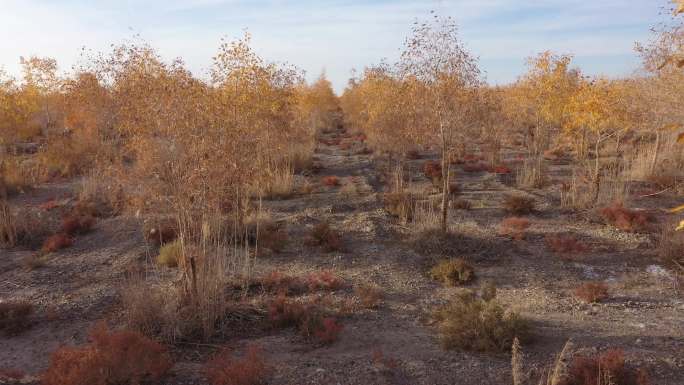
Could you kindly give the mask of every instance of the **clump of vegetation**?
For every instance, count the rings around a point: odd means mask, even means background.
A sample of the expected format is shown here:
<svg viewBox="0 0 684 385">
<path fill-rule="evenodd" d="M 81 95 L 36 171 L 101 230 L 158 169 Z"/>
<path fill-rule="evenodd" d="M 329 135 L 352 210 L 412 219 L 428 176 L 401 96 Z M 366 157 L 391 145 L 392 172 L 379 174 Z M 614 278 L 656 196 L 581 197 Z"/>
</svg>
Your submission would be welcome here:
<svg viewBox="0 0 684 385">
<path fill-rule="evenodd" d="M 100 323 L 91 332 L 89 344 L 75 347 L 63 347 L 54 352 L 51 358 L 49 367 L 43 375 L 42 383 L 46 385 L 138 384 L 143 383 L 158 383 L 166 374 L 172 366 L 171 359 L 165 348 L 156 342 L 145 337 L 137 332 L 127 331 L 110 331 L 104 323 Z"/>
<path fill-rule="evenodd" d="M 527 215 L 533 213 L 535 210 L 535 200 L 530 197 L 519 195 L 510 195 L 506 197 L 503 203 L 505 208 L 508 213 L 515 215 Z"/>
<path fill-rule="evenodd" d="M 505 309 L 494 299 L 487 300 L 478 297 L 470 291 L 459 294 L 452 302 L 436 312 L 441 342 L 445 348 L 450 349 L 458 348 L 465 350 L 487 352 L 503 352 L 508 350 L 516 337 L 523 339 L 527 337 L 529 330 L 528 322 L 515 313 Z"/>
<path fill-rule="evenodd" d="M 180 262 L 183 257 L 183 249 L 182 244 L 179 239 L 172 242 L 164 244 L 159 250 L 159 253 L 156 260 L 158 264 L 164 266 L 173 268 L 178 266 Z"/>
<path fill-rule="evenodd" d="M 50 253 L 70 247 L 73 245 L 73 238 L 68 235 L 64 233 L 58 233 L 51 236 L 45 240 L 41 249 L 42 253 Z"/>
<path fill-rule="evenodd" d="M 579 286 L 575 291 L 575 295 L 579 298 L 588 303 L 595 303 L 600 302 L 608 298 L 608 287 L 605 283 L 601 282 L 587 282 Z"/>
<path fill-rule="evenodd" d="M 589 251 L 589 247 L 583 242 L 570 234 L 554 234 L 545 236 L 545 241 L 547 246 L 552 252 L 569 256 L 585 253 Z"/>
<path fill-rule="evenodd" d="M 288 298 L 284 295 L 280 295 L 270 303 L 268 309 L 268 316 L 272 326 L 277 328 L 290 327 L 295 327 L 306 340 L 318 345 L 325 345 L 330 344 L 336 341 L 343 327 L 335 318 L 329 315 L 315 303 L 300 303 Z"/>
<path fill-rule="evenodd" d="M 643 231 L 650 222 L 649 216 L 642 212 L 628 209 L 624 207 L 623 203 L 619 202 L 616 202 L 611 205 L 603 208 L 600 210 L 600 214 L 606 223 L 624 231 L 633 232 Z"/>
<path fill-rule="evenodd" d="M 475 275 L 473 267 L 463 258 L 453 258 L 440 261 L 439 263 L 430 270 L 431 277 L 436 280 L 447 286 L 459 286 L 468 283 L 474 279 Z"/>
<path fill-rule="evenodd" d="M 617 349 L 609 349 L 597 355 L 593 356 L 578 355 L 573 358 L 569 366 L 566 378 L 559 382 L 560 385 L 648 385 L 651 383 L 646 372 L 643 368 L 633 368 L 628 366 L 625 358 L 624 351 Z"/>
<path fill-rule="evenodd" d="M 237 357 L 226 349 L 217 354 L 209 361 L 205 365 L 204 370 L 207 378 L 212 385 L 259 385 L 264 384 L 271 373 L 271 369 L 264 356 L 262 349 L 256 346 L 248 346 L 245 354 L 241 357 Z"/>
<path fill-rule="evenodd" d="M 440 164 L 435 161 L 429 160 L 424 163 L 423 168 L 423 172 L 425 176 L 433 182 L 437 182 L 441 181 L 442 177 L 442 168 Z"/>
<path fill-rule="evenodd" d="M 334 176 L 325 176 L 322 180 L 323 185 L 330 187 L 336 187 L 340 185 L 340 181 L 338 177 Z"/>
<path fill-rule="evenodd" d="M 331 228 L 327 222 L 322 222 L 313 227 L 311 234 L 311 238 L 314 244 L 322 247 L 327 252 L 340 251 L 342 247 L 342 243 L 341 238 L 338 232 Z"/>
<path fill-rule="evenodd" d="M 378 287 L 374 286 L 365 285 L 363 286 L 356 287 L 354 291 L 360 302 L 363 307 L 369 309 L 374 309 L 378 307 L 384 298 L 384 294 L 382 290 Z"/>
<path fill-rule="evenodd" d="M 508 236 L 516 240 L 523 240 L 525 237 L 525 231 L 529 228 L 531 224 L 529 219 L 520 217 L 510 217 L 504 219 L 499 226 L 499 231 L 501 235 Z"/>
<path fill-rule="evenodd" d="M 34 311 L 34 307 L 31 303 L 22 301 L 13 301 L 11 302 L 0 302 L 0 331 L 7 336 L 11 336 L 16 335 L 30 328 L 32 324 L 30 318 Z"/>
<path fill-rule="evenodd" d="M 684 232 L 675 230 L 676 226 L 673 222 L 669 222 L 664 224 L 659 237 L 657 245 L 659 257 L 665 264 L 678 270 L 684 275 Z"/>
<path fill-rule="evenodd" d="M 330 271 L 324 270 L 325 271 L 313 272 L 308 275 L 306 279 L 307 285 L 310 291 L 323 290 L 332 291 L 340 289 L 345 286 L 345 281 L 341 278 Z"/>
<path fill-rule="evenodd" d="M 289 238 L 288 233 L 283 229 L 277 228 L 271 229 L 267 228 L 259 232 L 258 243 L 259 247 L 268 249 L 276 253 L 280 252 L 287 246 Z"/>
<path fill-rule="evenodd" d="M 4 200 L 0 199 L 0 246 L 5 247 L 13 247 L 17 242 L 18 235 L 17 232 L 16 220 L 12 213 L 8 204 Z"/>
<path fill-rule="evenodd" d="M 143 229 L 144 235 L 146 240 L 153 245 L 158 246 L 174 241 L 178 236 L 178 231 L 177 226 L 169 221 L 160 221 L 156 223 L 146 223 Z"/>
</svg>

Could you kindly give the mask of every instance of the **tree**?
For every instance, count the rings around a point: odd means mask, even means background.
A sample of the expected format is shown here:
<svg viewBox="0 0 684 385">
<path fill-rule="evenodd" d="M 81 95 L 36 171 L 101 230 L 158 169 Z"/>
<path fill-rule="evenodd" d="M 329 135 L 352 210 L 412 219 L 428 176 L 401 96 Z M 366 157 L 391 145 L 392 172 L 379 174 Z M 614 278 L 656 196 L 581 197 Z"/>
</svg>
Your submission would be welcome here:
<svg viewBox="0 0 684 385">
<path fill-rule="evenodd" d="M 43 121 L 43 134 L 47 135 L 49 129 L 54 128 L 57 118 L 57 112 L 53 106 L 57 94 L 61 85 L 61 80 L 57 75 L 57 63 L 55 59 L 49 58 L 41 58 L 33 56 L 27 59 L 21 56 L 20 60 L 24 77 L 24 87 L 27 94 L 40 100 L 44 116 Z"/>
<path fill-rule="evenodd" d="M 404 81 L 410 81 L 413 99 L 418 105 L 415 110 L 420 116 L 421 129 L 430 137 L 436 138 L 441 150 L 442 181 L 441 223 L 442 231 L 447 231 L 447 217 L 449 200 L 450 168 L 450 155 L 458 141 L 466 138 L 468 132 L 475 128 L 477 124 L 474 111 L 477 106 L 475 102 L 478 90 L 482 84 L 477 61 L 466 49 L 460 40 L 457 27 L 451 18 L 435 16 L 429 22 L 415 23 L 411 35 L 406 41 L 399 65 L 400 74 Z"/>
</svg>

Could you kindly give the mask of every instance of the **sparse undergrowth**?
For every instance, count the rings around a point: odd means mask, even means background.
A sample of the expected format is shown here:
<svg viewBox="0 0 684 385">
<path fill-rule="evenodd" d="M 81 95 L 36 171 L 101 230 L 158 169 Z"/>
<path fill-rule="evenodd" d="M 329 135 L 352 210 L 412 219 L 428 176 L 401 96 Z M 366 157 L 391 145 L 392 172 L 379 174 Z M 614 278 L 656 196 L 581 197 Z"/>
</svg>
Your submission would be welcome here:
<svg viewBox="0 0 684 385">
<path fill-rule="evenodd" d="M 341 238 L 338 232 L 330 227 L 330 226 L 327 222 L 323 222 L 318 224 L 312 229 L 311 234 L 311 239 L 314 244 L 323 248 L 326 252 L 341 251 L 342 247 L 342 243 Z"/>
</svg>

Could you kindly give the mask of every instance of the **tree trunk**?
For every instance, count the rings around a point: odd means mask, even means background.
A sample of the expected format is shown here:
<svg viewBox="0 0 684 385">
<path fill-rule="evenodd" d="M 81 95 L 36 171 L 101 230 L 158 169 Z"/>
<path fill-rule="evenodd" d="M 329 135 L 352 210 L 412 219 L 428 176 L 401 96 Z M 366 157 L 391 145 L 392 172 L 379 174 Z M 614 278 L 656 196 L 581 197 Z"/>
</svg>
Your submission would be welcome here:
<svg viewBox="0 0 684 385">
<path fill-rule="evenodd" d="M 446 148 L 443 148 L 442 153 L 442 192 L 441 215 L 441 226 L 442 232 L 446 233 L 447 229 L 447 222 L 449 198 L 449 173 L 450 165 Z M 443 144 L 446 144 L 446 141 L 443 141 Z"/>
<path fill-rule="evenodd" d="M 657 165 L 659 152 L 660 152 L 661 142 L 661 134 L 660 132 L 656 132 L 656 136 L 655 149 L 653 152 L 653 154 L 649 168 L 649 174 L 653 174 Z"/>
<path fill-rule="evenodd" d="M 592 205 L 595 205 L 598 200 L 600 191 L 600 149 L 599 151 L 600 145 L 600 140 L 597 140 L 595 147 L 595 163 L 593 179 L 594 188 L 593 189 Z"/>
</svg>

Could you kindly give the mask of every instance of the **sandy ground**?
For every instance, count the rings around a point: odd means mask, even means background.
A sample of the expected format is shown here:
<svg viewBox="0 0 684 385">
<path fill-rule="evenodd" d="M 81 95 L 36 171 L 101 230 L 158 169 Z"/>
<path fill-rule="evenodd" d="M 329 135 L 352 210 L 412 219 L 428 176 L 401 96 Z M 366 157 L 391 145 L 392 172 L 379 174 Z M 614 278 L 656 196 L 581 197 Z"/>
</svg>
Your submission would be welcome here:
<svg viewBox="0 0 684 385">
<path fill-rule="evenodd" d="M 379 309 L 359 311 L 341 320 L 345 326 L 338 342 L 328 347 L 314 348 L 304 342 L 293 330 L 232 339 L 228 343 L 235 348 L 258 343 L 275 369 L 268 384 L 510 384 L 510 355 L 446 351 L 440 346 L 429 316 L 432 310 L 449 300 L 459 288 L 443 288 L 426 276 L 431 263 L 443 256 L 418 254 L 407 241 L 415 231 L 399 223 L 381 208 L 382 174 L 370 155 L 356 155 L 337 146 L 320 145 L 315 158 L 322 168 L 319 173 L 308 177 L 314 182 L 327 175 L 339 176 L 343 187 L 318 187 L 311 193 L 265 203 L 275 219 L 285 223 L 290 241 L 285 251 L 258 259 L 257 270 L 296 272 L 330 269 L 354 286 L 373 283 L 383 289 L 386 297 Z M 599 349 L 615 347 L 624 349 L 631 363 L 647 367 L 654 385 L 684 385 L 684 300 L 674 291 L 672 276 L 657 263 L 652 235 L 622 233 L 597 222 L 589 215 L 564 213 L 543 191 L 535 191 L 539 212 L 529 218 L 534 222 L 523 242 L 498 235 L 497 225 L 506 215 L 501 208 L 502 199 L 516 189 L 503 179 L 488 173 L 467 174 L 457 170 L 457 181 L 462 187 L 461 197 L 471 201 L 474 209 L 451 211 L 450 223 L 466 238 L 459 255 L 473 262 L 478 278 L 473 287 L 488 279 L 498 286 L 498 299 L 532 321 L 534 339 L 523 347 L 528 368 L 538 369 L 548 364 L 569 338 L 580 348 Z M 50 352 L 61 345 L 86 342 L 88 328 L 99 319 L 121 320 L 117 293 L 127 270 L 147 262 L 150 254 L 134 218 L 117 217 L 100 221 L 93 232 L 79 239 L 74 247 L 51 255 L 44 266 L 28 272 L 20 263 L 30 251 L 0 250 L 0 300 L 29 300 L 39 307 L 33 328 L 23 334 L 9 338 L 0 336 L 0 368 L 16 368 L 35 375 L 47 366 Z M 205 348 L 185 346 L 177 348 L 179 361 L 168 384 L 202 384 L 201 363 L 207 354 Z M 571 231 L 590 243 L 592 251 L 571 262 L 546 250 L 544 234 Z M 326 253 L 303 242 L 311 227 L 326 220 L 343 235 L 344 252 Z M 600 304 L 588 305 L 577 300 L 571 291 L 584 280 L 603 280 L 609 284 L 612 298 Z M 60 194 L 69 195 L 69 186 L 46 186 L 16 200 L 16 204 L 35 204 Z M 397 363 L 390 370 L 374 363 L 372 357 L 378 350 Z M 412 161 L 418 185 L 428 186 L 428 182 L 418 174 L 423 160 Z M 345 289 L 335 296 L 351 297 L 352 289 Z M 645 207 L 657 206 L 648 200 L 638 203 Z M 342 134 L 338 132 L 327 134 L 327 138 Z"/>
</svg>

